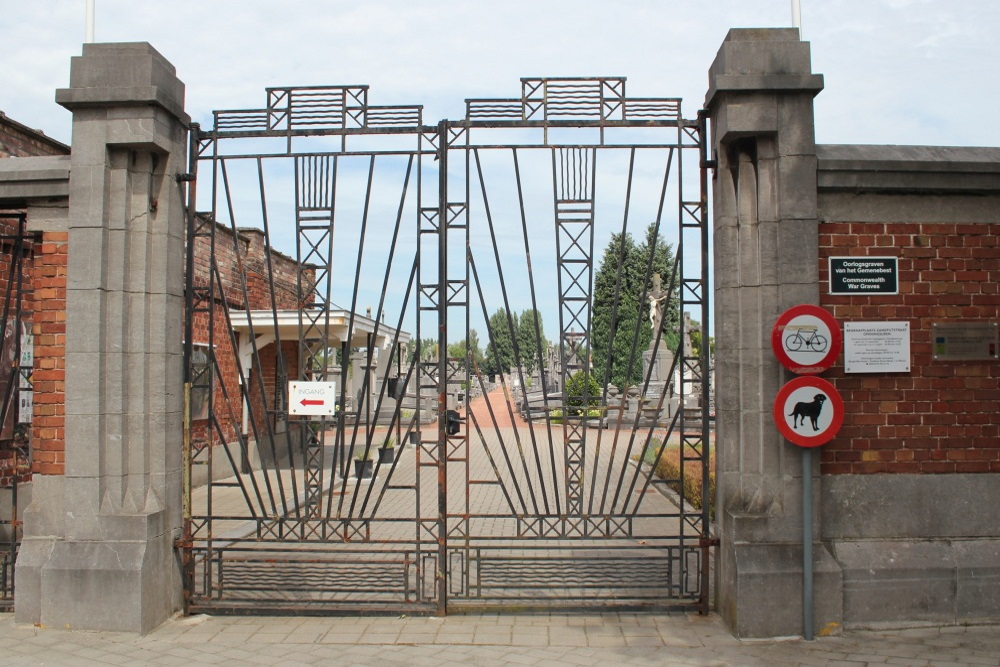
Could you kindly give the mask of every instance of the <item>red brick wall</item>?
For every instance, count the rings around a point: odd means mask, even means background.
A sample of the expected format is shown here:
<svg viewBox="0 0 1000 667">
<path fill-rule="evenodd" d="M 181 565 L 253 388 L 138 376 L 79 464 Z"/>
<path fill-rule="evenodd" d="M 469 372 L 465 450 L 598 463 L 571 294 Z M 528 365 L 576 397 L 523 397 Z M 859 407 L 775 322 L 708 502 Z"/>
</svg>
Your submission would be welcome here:
<svg viewBox="0 0 1000 667">
<path fill-rule="evenodd" d="M 231 344 L 223 307 L 223 298 L 231 310 L 270 310 L 273 306 L 280 310 L 298 308 L 296 296 L 297 266 L 293 259 L 272 251 L 270 259 L 270 278 L 263 232 L 256 230 L 241 230 L 235 239 L 230 229 L 217 226 L 214 252 L 223 290 L 213 307 L 214 335 L 212 342 L 220 369 L 213 398 L 214 412 L 220 423 L 222 435 L 217 430 L 210 432 L 208 419 L 192 422 L 192 440 L 198 445 L 234 441 L 242 423 L 242 402 L 236 352 Z M 275 347 L 272 343 L 260 351 L 269 410 L 275 407 Z M 211 248 L 208 238 L 199 238 L 196 245 L 194 277 L 196 285 L 208 285 Z M 266 434 L 264 403 L 256 377 L 250 377 L 251 406 L 259 429 Z M 285 342 L 283 346 L 290 379 L 296 379 L 298 373 L 297 342 Z M 195 317 L 193 343 L 210 343 L 207 315 Z M 274 282 L 274 299 L 271 295 L 270 281 Z M 308 296 L 308 286 L 302 288 Z M 240 265 L 245 273 L 240 276 Z M 311 280 L 312 271 L 306 275 Z"/>
<path fill-rule="evenodd" d="M 68 148 L 38 132 L 25 127 L 7 118 L 0 111 L 0 157 L 21 157 L 55 155 L 69 155 Z"/>
<path fill-rule="evenodd" d="M 906 473 L 967 473 L 1000 472 L 1000 361 L 932 361 L 931 332 L 932 323 L 993 322 L 1000 320 L 1000 224 L 966 224 L 821 223 L 820 228 L 820 264 L 821 304 L 840 321 L 909 321 L 911 333 L 911 373 L 882 374 L 844 374 L 842 361 L 823 376 L 834 383 L 844 400 L 845 419 L 837 438 L 821 449 L 821 470 L 823 474 Z M 899 294 L 879 296 L 832 296 L 828 294 L 828 256 L 898 256 Z"/>
<path fill-rule="evenodd" d="M 33 270 L 34 294 L 33 316 L 34 354 L 33 380 L 34 386 L 34 404 L 32 428 L 33 461 L 31 470 L 43 474 L 63 474 L 65 445 L 65 408 L 64 404 L 66 310 L 66 289 L 68 232 L 43 232 L 41 245 L 35 253 Z"/>
</svg>

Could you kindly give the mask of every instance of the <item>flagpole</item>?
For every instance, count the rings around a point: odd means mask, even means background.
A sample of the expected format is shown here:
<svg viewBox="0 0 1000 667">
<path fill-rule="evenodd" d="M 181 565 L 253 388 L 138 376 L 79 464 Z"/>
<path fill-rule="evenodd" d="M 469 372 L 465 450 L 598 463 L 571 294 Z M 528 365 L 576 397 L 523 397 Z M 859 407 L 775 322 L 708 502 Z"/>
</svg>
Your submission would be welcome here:
<svg viewBox="0 0 1000 667">
<path fill-rule="evenodd" d="M 802 38 L 801 17 L 801 9 L 800 0 L 791 0 L 792 24 L 799 32 L 800 39 Z"/>
<path fill-rule="evenodd" d="M 85 43 L 93 43 L 95 39 L 95 4 L 96 0 L 87 0 L 86 5 L 86 34 Z"/>
</svg>

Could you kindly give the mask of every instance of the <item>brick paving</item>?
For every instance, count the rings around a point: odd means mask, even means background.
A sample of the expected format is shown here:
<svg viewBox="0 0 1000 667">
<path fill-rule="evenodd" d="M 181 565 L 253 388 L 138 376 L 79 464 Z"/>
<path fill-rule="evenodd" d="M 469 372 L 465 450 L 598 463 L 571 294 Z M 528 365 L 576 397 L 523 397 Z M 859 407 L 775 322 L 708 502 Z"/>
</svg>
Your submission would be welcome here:
<svg viewBox="0 0 1000 667">
<path fill-rule="evenodd" d="M 170 620 L 146 636 L 122 633 L 87 632 L 16 625 L 11 614 L 0 614 L 0 665 L 186 665 L 197 664 L 314 665 L 617 665 L 910 665 L 915 666 L 1000 665 L 1000 626 L 936 627 L 880 631 L 849 631 L 809 642 L 796 638 L 742 641 L 734 638 L 716 615 L 599 613 L 586 615 L 549 614 L 529 615 L 459 615 L 446 617 L 215 617 L 202 615 Z"/>
</svg>

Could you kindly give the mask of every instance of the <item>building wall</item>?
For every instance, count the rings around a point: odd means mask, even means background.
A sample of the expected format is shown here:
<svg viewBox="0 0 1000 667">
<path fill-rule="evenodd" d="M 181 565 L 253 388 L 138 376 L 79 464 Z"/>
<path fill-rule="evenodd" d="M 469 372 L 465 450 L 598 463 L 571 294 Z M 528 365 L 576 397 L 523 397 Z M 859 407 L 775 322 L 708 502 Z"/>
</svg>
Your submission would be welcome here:
<svg viewBox="0 0 1000 667">
<path fill-rule="evenodd" d="M 880 296 L 837 296 L 822 288 L 820 302 L 839 322 L 866 321 L 904 321 L 910 323 L 911 371 L 898 374 L 845 374 L 840 364 L 824 377 L 833 380 L 845 403 L 845 421 L 836 439 L 822 449 L 821 472 L 825 474 L 924 473 L 1000 473 L 1000 363 L 984 361 L 933 361 L 931 334 L 933 323 L 996 323 L 1000 317 L 1000 223 L 913 222 L 892 218 L 877 222 L 823 221 L 819 236 L 819 276 L 821 287 L 828 284 L 828 256 L 898 256 L 899 294 Z"/>
<path fill-rule="evenodd" d="M 64 463 L 63 440 L 62 357 L 65 329 L 65 234 L 57 233 L 31 237 L 25 232 L 20 273 L 21 290 L 20 317 L 22 326 L 28 327 L 34 337 L 35 351 L 32 378 L 34 385 L 34 415 L 30 430 L 30 444 L 26 439 L 16 443 L 6 427 L 0 435 L 0 487 L 5 488 L 30 480 L 32 472 L 62 475 Z M 0 158 L 69 155 L 69 147 L 0 113 Z M 6 303 L 8 320 L 15 317 L 13 297 L 16 290 L 16 280 L 11 284 L 11 267 L 15 245 L 13 237 L 20 233 L 14 217 L 0 217 L 0 302 Z M 52 314 L 56 308 L 63 312 L 61 322 L 55 322 Z M 9 426 L 17 419 L 17 406 L 11 406 L 14 412 L 8 419 Z M 61 252 L 52 253 L 53 243 L 63 245 Z M 60 359 L 57 369 L 52 353 Z"/>
<path fill-rule="evenodd" d="M 196 448 L 221 444 L 234 445 L 243 427 L 243 397 L 237 360 L 238 354 L 226 320 L 226 310 L 285 310 L 298 308 L 297 290 L 298 272 L 295 260 L 276 251 L 267 252 L 264 232 L 256 229 L 239 229 L 235 236 L 230 228 L 217 224 L 214 252 L 222 290 L 216 292 L 212 315 L 214 333 L 210 339 L 208 314 L 199 314 L 195 317 L 193 343 L 201 345 L 212 344 L 220 373 L 216 376 L 213 412 L 219 424 L 216 428 L 209 419 L 192 421 L 192 441 Z M 247 425 L 249 440 L 254 441 L 254 424 L 260 437 L 270 432 L 266 422 L 270 419 L 272 429 L 278 424 L 266 414 L 278 407 L 279 395 L 276 383 L 277 347 L 272 343 L 259 349 L 260 367 L 253 358 L 248 372 L 249 402 L 252 412 Z M 196 285 L 209 285 L 212 248 L 208 237 L 198 237 L 195 248 L 194 277 Z M 298 375 L 298 342 L 283 341 L 281 347 L 288 375 L 294 380 Z M 262 368 L 266 403 L 261 393 L 259 376 Z M 222 468 L 215 472 L 227 473 L 228 463 L 219 458 Z M 307 281 L 313 276 L 310 270 L 305 274 Z"/>
<path fill-rule="evenodd" d="M 0 158 L 7 157 L 22 157 L 56 155 L 68 155 L 70 151 L 68 146 L 46 136 L 39 131 L 27 127 L 0 112 Z"/>
</svg>

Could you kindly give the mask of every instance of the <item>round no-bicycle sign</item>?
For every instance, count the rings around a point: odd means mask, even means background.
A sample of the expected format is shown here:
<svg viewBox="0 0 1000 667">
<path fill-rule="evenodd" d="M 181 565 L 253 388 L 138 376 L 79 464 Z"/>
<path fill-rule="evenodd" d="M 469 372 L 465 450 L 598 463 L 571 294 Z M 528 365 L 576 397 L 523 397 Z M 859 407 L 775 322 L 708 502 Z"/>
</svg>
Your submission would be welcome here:
<svg viewBox="0 0 1000 667">
<path fill-rule="evenodd" d="M 800 304 L 786 310 L 777 320 L 772 330 L 771 342 L 773 351 L 781 364 L 790 371 L 799 375 L 815 375 L 831 367 L 838 357 L 842 343 L 842 336 L 838 323 L 825 309 L 809 304 Z"/>
<path fill-rule="evenodd" d="M 784 437 L 794 444 L 803 447 L 815 447 L 826 443 L 833 439 L 842 425 L 844 416 L 844 407 L 841 397 L 833 385 L 825 380 L 812 376 L 802 376 L 793 379 L 780 389 L 774 402 L 773 415 L 776 425 Z"/>
</svg>

